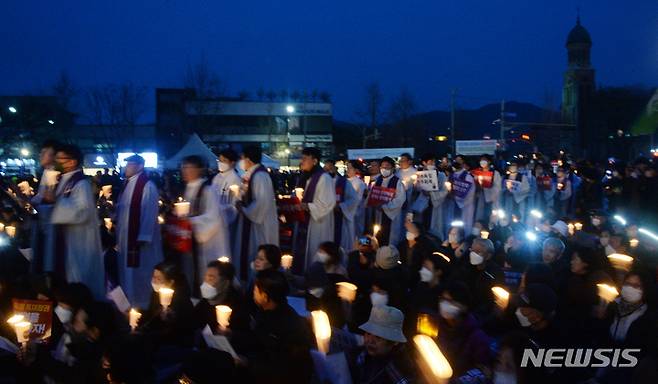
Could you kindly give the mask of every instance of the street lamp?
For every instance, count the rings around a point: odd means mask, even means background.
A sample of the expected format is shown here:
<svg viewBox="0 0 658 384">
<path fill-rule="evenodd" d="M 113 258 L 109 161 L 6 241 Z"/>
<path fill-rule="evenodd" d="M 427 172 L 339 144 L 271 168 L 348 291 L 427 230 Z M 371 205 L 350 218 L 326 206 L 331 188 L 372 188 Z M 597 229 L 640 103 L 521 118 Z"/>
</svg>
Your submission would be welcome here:
<svg viewBox="0 0 658 384">
<path fill-rule="evenodd" d="M 292 105 L 287 105 L 286 108 L 287 113 L 291 114 L 295 113 L 295 107 Z"/>
<path fill-rule="evenodd" d="M 54 125 L 55 122 L 53 121 L 55 120 L 49 119 L 48 122 L 49 124 Z"/>
<path fill-rule="evenodd" d="M 30 153 L 28 149 L 24 148 L 23 147 L 20 151 L 21 155 L 24 157 L 26 157 L 30 155 Z"/>
<path fill-rule="evenodd" d="M 13 106 L 9 106 L 8 109 L 11 113 L 16 113 L 17 111 L 17 109 Z"/>
</svg>

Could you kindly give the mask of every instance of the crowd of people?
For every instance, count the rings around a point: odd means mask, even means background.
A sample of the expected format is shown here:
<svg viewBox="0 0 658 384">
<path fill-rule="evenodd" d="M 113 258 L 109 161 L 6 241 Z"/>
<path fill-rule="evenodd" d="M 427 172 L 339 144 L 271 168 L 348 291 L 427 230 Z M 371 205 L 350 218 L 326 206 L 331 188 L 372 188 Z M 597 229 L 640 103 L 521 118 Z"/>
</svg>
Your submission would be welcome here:
<svg viewBox="0 0 658 384">
<path fill-rule="evenodd" d="M 322 159 L 318 148 L 303 149 L 299 173 L 278 173 L 263 166 L 260 147 L 247 147 L 239 154 L 228 148 L 218 154 L 218 172 L 212 176 L 203 157 L 186 156 L 177 175 L 148 173 L 139 155 L 129 157 L 120 177 L 106 172 L 89 179 L 82 171 L 82 153 L 74 146 L 47 141 L 40 152 L 41 176 L 2 180 L 0 223 L 0 318 L 11 320 L 0 324 L 0 382 L 14 383 L 385 383 L 440 382 L 465 383 L 658 383 L 658 315 L 654 300 L 658 284 L 658 237 L 649 230 L 657 218 L 656 163 L 642 158 L 628 165 L 611 159 L 604 165 L 573 161 L 565 153 L 552 160 L 540 154 L 516 155 L 506 161 L 489 156 L 448 158 L 427 154 L 415 160 L 410 154 L 367 161 Z M 45 303 L 51 318 L 46 335 L 36 326 L 21 330 L 15 321 L 36 319 L 16 305 Z M 441 358 L 428 361 L 417 335 L 429 337 L 448 362 L 450 374 L 437 378 Z M 553 349 L 565 350 L 570 364 L 527 364 L 529 358 Z M 316 314 L 325 313 L 332 335 L 325 345 L 326 332 Z M 608 353 L 607 364 L 595 364 L 597 356 Z"/>
</svg>

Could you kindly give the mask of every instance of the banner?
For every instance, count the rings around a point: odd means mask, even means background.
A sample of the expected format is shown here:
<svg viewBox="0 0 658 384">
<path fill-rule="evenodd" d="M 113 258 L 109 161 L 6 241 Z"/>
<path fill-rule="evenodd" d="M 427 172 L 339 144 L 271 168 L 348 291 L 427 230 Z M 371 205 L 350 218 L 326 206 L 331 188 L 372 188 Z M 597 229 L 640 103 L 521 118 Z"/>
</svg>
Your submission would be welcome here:
<svg viewBox="0 0 658 384">
<path fill-rule="evenodd" d="M 453 178 L 452 183 L 452 192 L 454 196 L 461 200 L 465 199 L 473 185 L 473 183 L 464 179 L 457 178 Z"/>
<path fill-rule="evenodd" d="M 497 148 L 497 140 L 457 140 L 455 144 L 456 144 L 456 153 L 467 156 L 478 156 L 484 154 L 494 155 Z"/>
<path fill-rule="evenodd" d="M 438 191 L 439 189 L 437 172 L 433 170 L 429 170 L 425 171 L 419 171 L 416 173 L 417 177 L 416 182 L 422 191 Z"/>
<path fill-rule="evenodd" d="M 394 188 L 387 188 L 380 186 L 373 185 L 370 192 L 367 204 L 368 207 L 376 207 L 389 202 L 395 197 L 396 189 Z"/>
<path fill-rule="evenodd" d="M 30 335 L 30 339 L 45 339 L 51 336 L 52 326 L 53 303 L 49 301 L 34 300 L 12 299 L 13 313 L 19 315 L 23 315 L 25 320 L 31 323 Z"/>
<path fill-rule="evenodd" d="M 492 188 L 494 175 L 493 171 L 485 171 L 477 169 L 471 172 L 477 184 L 482 188 L 487 189 Z"/>
<path fill-rule="evenodd" d="M 280 195 L 277 200 L 277 205 L 281 214 L 285 216 L 286 223 L 300 222 L 304 222 L 306 220 L 305 216 L 305 212 L 297 208 L 301 205 L 301 202 L 297 196 L 293 195 Z"/>
</svg>

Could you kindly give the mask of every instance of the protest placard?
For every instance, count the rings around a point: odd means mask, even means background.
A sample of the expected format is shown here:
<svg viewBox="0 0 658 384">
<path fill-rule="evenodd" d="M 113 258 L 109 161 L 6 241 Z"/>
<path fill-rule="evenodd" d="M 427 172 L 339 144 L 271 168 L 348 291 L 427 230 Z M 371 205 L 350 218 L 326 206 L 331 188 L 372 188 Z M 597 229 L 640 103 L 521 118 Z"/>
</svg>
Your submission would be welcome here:
<svg viewBox="0 0 658 384">
<path fill-rule="evenodd" d="M 433 170 L 427 170 L 425 171 L 419 171 L 416 173 L 417 177 L 416 182 L 419 187 L 422 191 L 438 191 L 439 188 L 437 172 Z"/>
<path fill-rule="evenodd" d="M 30 339 L 45 339 L 51 336 L 52 326 L 52 321 L 53 303 L 49 301 L 33 300 L 13 299 L 12 302 L 13 311 L 15 315 L 23 315 L 25 320 L 31 323 L 30 334 Z"/>
</svg>

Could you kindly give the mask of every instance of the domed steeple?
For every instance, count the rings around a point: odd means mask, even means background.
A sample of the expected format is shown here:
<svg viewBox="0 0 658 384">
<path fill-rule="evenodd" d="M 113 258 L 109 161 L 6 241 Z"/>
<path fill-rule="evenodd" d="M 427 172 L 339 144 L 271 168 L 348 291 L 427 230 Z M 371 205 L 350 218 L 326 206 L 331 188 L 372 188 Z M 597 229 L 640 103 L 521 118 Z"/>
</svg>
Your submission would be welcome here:
<svg viewBox="0 0 658 384">
<path fill-rule="evenodd" d="M 580 21 L 580 17 L 578 14 L 576 26 L 573 27 L 569 33 L 567 39 L 566 46 L 569 47 L 570 45 L 581 44 L 592 46 L 592 41 L 589 32 L 581 25 Z"/>
<path fill-rule="evenodd" d="M 592 41 L 589 33 L 581 24 L 580 19 L 580 15 L 578 14 L 575 26 L 571 30 L 568 35 L 566 43 L 566 47 L 568 52 L 568 65 L 571 67 L 590 68 L 590 52 L 592 45 Z"/>
</svg>

